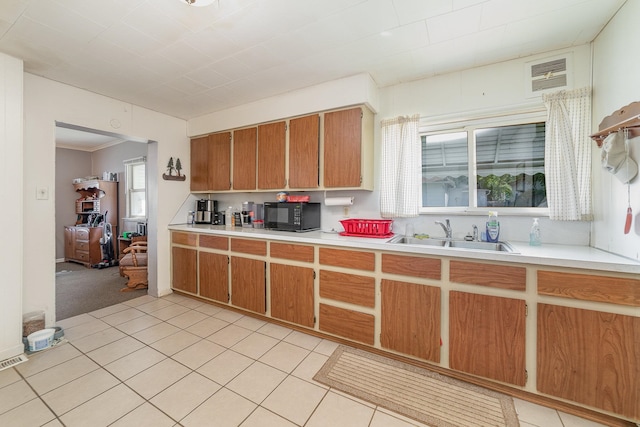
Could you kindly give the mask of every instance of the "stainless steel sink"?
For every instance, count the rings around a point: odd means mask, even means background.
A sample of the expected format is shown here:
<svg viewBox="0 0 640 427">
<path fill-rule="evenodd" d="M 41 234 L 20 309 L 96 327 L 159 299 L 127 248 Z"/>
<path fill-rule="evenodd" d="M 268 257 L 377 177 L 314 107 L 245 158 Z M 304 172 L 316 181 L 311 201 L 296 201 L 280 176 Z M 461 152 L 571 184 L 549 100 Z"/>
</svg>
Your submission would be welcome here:
<svg viewBox="0 0 640 427">
<path fill-rule="evenodd" d="M 420 238 L 398 235 L 386 243 L 405 244 L 417 245 L 438 246 L 443 247 L 448 241 L 444 239 Z"/>
<path fill-rule="evenodd" d="M 449 242 L 449 247 L 457 248 L 470 249 L 483 250 L 504 252 L 511 253 L 516 253 L 515 249 L 507 242 L 487 242 L 473 241 L 457 240 L 453 240 Z"/>
<path fill-rule="evenodd" d="M 477 250 L 512 253 L 517 253 L 513 247 L 507 242 L 485 242 L 475 241 L 457 240 L 410 237 L 399 235 L 386 242 L 389 243 L 396 244 L 419 245 L 446 247 L 462 249 Z"/>
</svg>

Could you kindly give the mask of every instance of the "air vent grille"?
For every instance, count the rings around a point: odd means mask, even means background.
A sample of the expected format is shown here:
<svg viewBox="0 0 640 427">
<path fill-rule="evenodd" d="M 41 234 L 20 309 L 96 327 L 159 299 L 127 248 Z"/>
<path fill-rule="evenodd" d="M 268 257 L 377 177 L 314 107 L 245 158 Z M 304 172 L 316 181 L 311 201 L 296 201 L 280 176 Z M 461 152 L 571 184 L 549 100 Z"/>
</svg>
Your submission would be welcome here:
<svg viewBox="0 0 640 427">
<path fill-rule="evenodd" d="M 12 367 L 28 360 L 26 356 L 24 354 L 1 361 L 0 362 L 0 371 Z"/>
<path fill-rule="evenodd" d="M 540 62 L 532 62 L 526 63 L 526 91 L 528 96 L 538 96 L 543 92 L 553 89 L 568 89 L 572 86 L 571 71 L 571 56 L 562 56 L 564 57 L 548 58 Z"/>
</svg>

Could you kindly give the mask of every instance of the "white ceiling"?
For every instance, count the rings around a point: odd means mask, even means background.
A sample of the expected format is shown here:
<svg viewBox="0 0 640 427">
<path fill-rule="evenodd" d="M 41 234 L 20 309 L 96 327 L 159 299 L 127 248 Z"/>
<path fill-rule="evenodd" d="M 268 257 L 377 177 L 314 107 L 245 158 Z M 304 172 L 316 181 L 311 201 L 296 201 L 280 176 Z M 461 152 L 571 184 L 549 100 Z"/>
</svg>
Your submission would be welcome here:
<svg viewBox="0 0 640 427">
<path fill-rule="evenodd" d="M 626 0 L 218 0 L 218 4 L 206 7 L 193 7 L 174 0 L 0 0 L 0 51 L 22 59 L 27 72 L 184 119 L 195 117 L 293 90 L 364 72 L 369 73 L 380 87 L 591 42 Z"/>
</svg>

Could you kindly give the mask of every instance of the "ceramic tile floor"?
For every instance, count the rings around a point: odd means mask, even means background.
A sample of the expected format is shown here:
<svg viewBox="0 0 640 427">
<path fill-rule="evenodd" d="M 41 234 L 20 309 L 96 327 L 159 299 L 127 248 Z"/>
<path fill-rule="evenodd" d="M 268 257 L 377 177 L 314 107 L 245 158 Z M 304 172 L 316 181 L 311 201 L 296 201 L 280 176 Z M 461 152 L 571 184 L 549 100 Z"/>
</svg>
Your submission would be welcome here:
<svg viewBox="0 0 640 427">
<path fill-rule="evenodd" d="M 336 347 L 335 343 L 174 294 L 159 299 L 147 296 L 58 322 L 64 329 L 67 342 L 30 356 L 30 360 L 0 372 L 0 426 L 30 427 L 35 426 L 136 426 L 241 426 L 245 427 L 330 426 L 408 427 L 420 424 L 389 411 L 332 390 L 311 380 Z M 574 427 L 599 425 L 582 419 L 516 399 L 516 407 L 522 427 Z"/>
</svg>

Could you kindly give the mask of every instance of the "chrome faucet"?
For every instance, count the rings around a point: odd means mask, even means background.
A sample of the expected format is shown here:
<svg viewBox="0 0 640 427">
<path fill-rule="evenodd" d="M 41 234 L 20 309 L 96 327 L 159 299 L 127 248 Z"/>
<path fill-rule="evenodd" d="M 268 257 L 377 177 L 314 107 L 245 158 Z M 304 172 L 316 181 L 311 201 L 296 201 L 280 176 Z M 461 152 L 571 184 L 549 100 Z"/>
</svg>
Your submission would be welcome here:
<svg viewBox="0 0 640 427">
<path fill-rule="evenodd" d="M 435 221 L 435 223 L 440 225 L 443 229 L 445 231 L 445 235 L 447 239 L 451 239 L 452 237 L 452 230 L 450 224 L 450 220 L 446 218 L 444 223 L 440 221 Z"/>
</svg>

